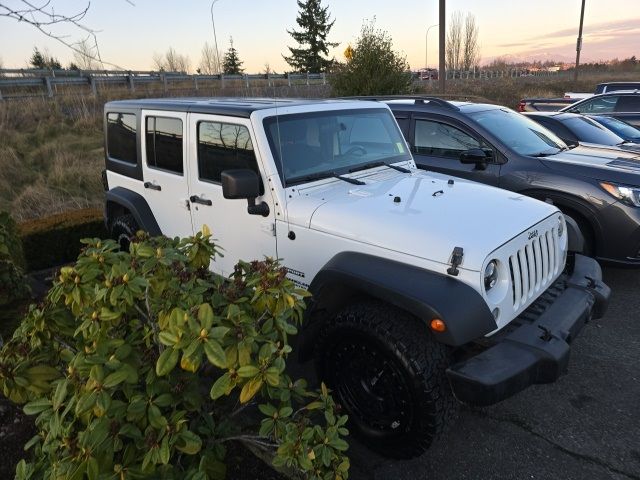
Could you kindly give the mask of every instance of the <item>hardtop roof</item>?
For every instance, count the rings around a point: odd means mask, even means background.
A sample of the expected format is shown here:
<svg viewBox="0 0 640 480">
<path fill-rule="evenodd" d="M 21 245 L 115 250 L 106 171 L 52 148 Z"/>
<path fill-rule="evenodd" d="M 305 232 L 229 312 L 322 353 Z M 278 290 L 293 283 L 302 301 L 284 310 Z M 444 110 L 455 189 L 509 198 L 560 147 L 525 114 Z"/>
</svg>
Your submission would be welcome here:
<svg viewBox="0 0 640 480">
<path fill-rule="evenodd" d="M 118 108 L 141 109 L 159 110 L 214 114 L 247 118 L 255 111 L 268 109 L 322 104 L 326 105 L 332 103 L 344 105 L 346 103 L 356 103 L 343 100 L 331 99 L 274 98 L 213 97 L 196 97 L 192 98 L 166 98 L 132 99 L 112 101 L 105 104 L 105 110 L 113 110 Z"/>
</svg>

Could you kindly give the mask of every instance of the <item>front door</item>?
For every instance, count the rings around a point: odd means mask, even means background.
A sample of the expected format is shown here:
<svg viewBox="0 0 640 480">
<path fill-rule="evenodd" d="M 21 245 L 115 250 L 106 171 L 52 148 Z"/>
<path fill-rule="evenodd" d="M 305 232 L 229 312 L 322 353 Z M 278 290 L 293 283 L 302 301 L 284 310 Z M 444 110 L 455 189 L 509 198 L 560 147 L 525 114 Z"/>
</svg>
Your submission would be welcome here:
<svg viewBox="0 0 640 480">
<path fill-rule="evenodd" d="M 457 126 L 450 123 L 433 118 L 415 118 L 410 135 L 412 151 L 416 164 L 421 168 L 497 186 L 499 182 L 500 165 L 495 161 L 497 154 L 492 147 L 483 140 Z M 459 156 L 465 151 L 471 149 L 483 149 L 487 154 L 487 161 L 486 168 L 482 169 L 473 164 L 462 164 Z"/>
<path fill-rule="evenodd" d="M 186 112 L 142 111 L 142 133 L 141 144 L 143 159 L 144 196 L 156 219 L 163 234 L 170 237 L 187 237 L 193 234 L 188 193 L 189 189 L 188 184 L 187 143 L 185 135 L 186 123 Z"/>
<path fill-rule="evenodd" d="M 237 261 L 263 260 L 265 256 L 276 257 L 276 246 L 274 209 L 271 192 L 264 192 L 265 179 L 259 167 L 250 120 L 198 114 L 189 114 L 190 192 L 192 221 L 195 231 L 200 230 L 205 223 L 210 229 L 213 237 L 222 250 L 223 257 L 218 257 L 211 265 L 212 270 L 226 276 L 232 273 Z M 225 199 L 222 191 L 221 174 L 224 170 L 249 168 L 256 171 L 261 182 L 263 195 L 256 202 L 264 201 L 270 206 L 270 216 L 250 215 L 247 211 L 247 200 Z"/>
</svg>

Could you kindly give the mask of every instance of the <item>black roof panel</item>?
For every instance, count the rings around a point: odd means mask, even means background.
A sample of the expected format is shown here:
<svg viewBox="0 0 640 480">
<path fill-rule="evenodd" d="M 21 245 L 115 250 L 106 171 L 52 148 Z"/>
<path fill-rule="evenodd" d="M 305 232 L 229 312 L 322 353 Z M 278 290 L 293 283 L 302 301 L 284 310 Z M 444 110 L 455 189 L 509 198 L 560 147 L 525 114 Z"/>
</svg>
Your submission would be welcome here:
<svg viewBox="0 0 640 480">
<path fill-rule="evenodd" d="M 136 99 L 112 101 L 105 104 L 105 110 L 111 110 L 119 108 L 145 109 L 205 113 L 231 116 L 248 118 L 254 111 L 279 107 L 290 107 L 306 105 L 334 103 L 345 103 L 344 101 L 323 99 L 261 98 L 208 97 L 208 98 L 195 97 L 193 98 L 172 98 Z"/>
</svg>

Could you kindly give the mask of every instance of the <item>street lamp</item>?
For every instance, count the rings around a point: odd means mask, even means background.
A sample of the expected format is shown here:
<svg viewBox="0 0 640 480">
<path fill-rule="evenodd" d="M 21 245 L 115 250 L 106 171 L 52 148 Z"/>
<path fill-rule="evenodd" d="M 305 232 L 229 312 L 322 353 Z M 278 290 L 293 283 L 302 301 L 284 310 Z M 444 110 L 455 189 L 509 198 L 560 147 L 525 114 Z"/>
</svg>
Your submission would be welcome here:
<svg viewBox="0 0 640 480">
<path fill-rule="evenodd" d="M 214 5 L 220 0 L 212 0 L 211 7 L 211 18 L 213 30 L 214 40 L 214 44 L 216 60 L 218 73 L 221 73 L 221 68 L 219 55 L 219 51 L 217 41 L 215 26 L 213 11 L 213 9 Z"/>
<path fill-rule="evenodd" d="M 428 27 L 426 32 L 425 41 L 425 68 L 428 69 L 428 35 L 431 28 L 439 26 L 439 24 L 435 24 Z"/>
</svg>

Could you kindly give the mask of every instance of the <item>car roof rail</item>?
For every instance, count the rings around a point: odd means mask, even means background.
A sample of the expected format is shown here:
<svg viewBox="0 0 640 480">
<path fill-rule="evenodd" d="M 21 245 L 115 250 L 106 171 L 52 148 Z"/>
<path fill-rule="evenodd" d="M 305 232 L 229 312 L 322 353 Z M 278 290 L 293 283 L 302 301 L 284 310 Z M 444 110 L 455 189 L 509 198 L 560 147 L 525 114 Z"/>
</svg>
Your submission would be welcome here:
<svg viewBox="0 0 640 480">
<path fill-rule="evenodd" d="M 373 95 L 375 96 L 361 96 L 341 97 L 342 99 L 351 100 L 387 101 L 388 100 L 413 100 L 415 104 L 424 104 L 428 102 L 430 104 L 447 109 L 459 111 L 459 108 L 448 101 L 441 98 L 425 95 L 383 95 L 379 96 Z"/>
</svg>

